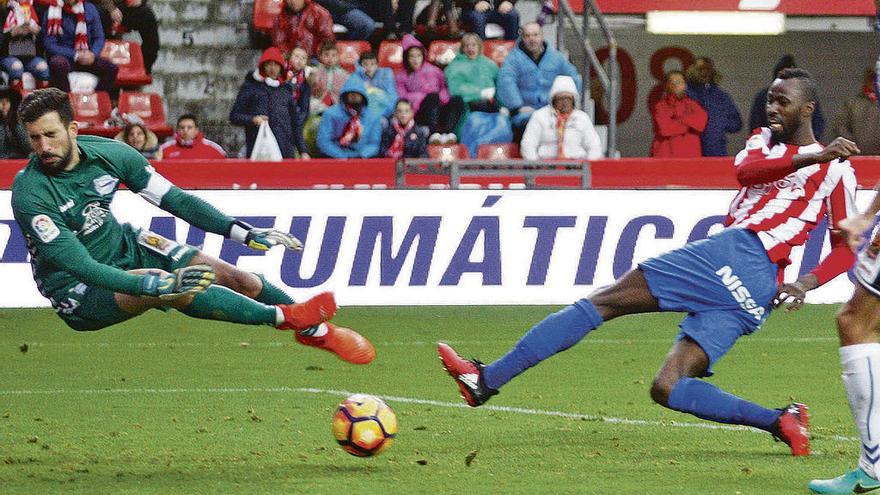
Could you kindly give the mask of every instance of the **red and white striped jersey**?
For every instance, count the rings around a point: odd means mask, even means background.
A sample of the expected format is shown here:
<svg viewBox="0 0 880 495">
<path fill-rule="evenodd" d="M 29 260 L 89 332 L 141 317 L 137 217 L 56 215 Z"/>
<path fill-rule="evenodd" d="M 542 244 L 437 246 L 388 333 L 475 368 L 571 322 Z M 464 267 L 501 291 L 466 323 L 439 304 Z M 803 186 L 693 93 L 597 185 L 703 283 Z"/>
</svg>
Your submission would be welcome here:
<svg viewBox="0 0 880 495">
<path fill-rule="evenodd" d="M 747 228 L 757 233 L 771 260 L 783 267 L 791 263 L 789 258 L 792 247 L 804 244 L 823 215 L 827 215 L 829 230 L 837 230 L 840 221 L 856 212 L 854 198 L 857 184 L 854 172 L 848 160 L 840 160 L 808 166 L 784 175 L 786 170 L 793 170 L 792 159 L 796 154 L 817 152 L 824 148 L 818 142 L 804 147 L 771 142 L 771 131 L 767 128 L 760 128 L 749 138 L 744 149 L 736 156 L 734 164 L 738 169 L 738 177 L 743 186 L 730 205 L 726 225 L 733 228 Z M 757 183 L 761 173 L 771 170 L 781 170 L 776 175 L 779 179 L 768 182 Z M 832 235 L 833 248 L 845 248 L 840 239 Z M 745 167 L 749 167 L 751 181 L 744 177 Z M 836 250 L 842 258 L 847 256 L 841 250 Z M 846 261 L 841 259 L 836 265 L 843 265 Z"/>
</svg>

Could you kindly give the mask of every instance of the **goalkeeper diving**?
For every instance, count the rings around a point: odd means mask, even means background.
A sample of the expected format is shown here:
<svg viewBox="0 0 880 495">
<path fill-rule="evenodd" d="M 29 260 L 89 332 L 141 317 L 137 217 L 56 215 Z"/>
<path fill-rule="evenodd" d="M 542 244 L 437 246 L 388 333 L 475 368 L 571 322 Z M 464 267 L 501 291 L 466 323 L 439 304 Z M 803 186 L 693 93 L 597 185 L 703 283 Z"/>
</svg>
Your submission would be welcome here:
<svg viewBox="0 0 880 495">
<path fill-rule="evenodd" d="M 250 273 L 204 253 L 197 248 L 170 240 L 147 230 L 119 223 L 108 209 L 119 186 L 123 184 L 149 202 L 203 230 L 223 236 L 257 250 L 268 250 L 276 246 L 301 251 L 303 243 L 288 233 L 268 228 L 256 228 L 222 213 L 207 202 L 181 190 L 157 173 L 137 151 L 122 142 L 91 136 L 79 136 L 68 94 L 53 87 L 30 93 L 19 106 L 19 117 L 27 132 L 33 153 L 27 166 L 16 175 L 12 190 L 13 213 L 27 241 L 34 277 L 40 293 L 49 299 L 59 316 L 75 331 L 93 331 L 124 321 L 152 309 L 176 309 L 191 317 L 255 325 L 270 325 L 281 330 L 292 330 L 299 343 L 324 349 L 355 365 L 372 362 L 376 352 L 368 340 L 354 331 L 328 323 L 337 310 L 333 294 L 327 291 L 297 304 L 284 291 L 268 282 L 262 275 Z"/>
</svg>

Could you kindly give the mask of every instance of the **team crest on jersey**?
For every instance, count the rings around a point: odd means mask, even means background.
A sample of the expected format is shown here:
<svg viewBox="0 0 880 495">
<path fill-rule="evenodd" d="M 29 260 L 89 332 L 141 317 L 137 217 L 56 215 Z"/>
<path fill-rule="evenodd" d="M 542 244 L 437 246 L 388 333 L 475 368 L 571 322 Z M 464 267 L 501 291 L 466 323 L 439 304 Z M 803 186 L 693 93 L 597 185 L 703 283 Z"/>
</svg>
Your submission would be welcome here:
<svg viewBox="0 0 880 495">
<path fill-rule="evenodd" d="M 763 148 L 766 144 L 761 134 L 755 134 L 748 139 L 746 145 L 746 149 L 750 150 Z"/>
<path fill-rule="evenodd" d="M 42 242 L 47 243 L 53 240 L 60 234 L 60 231 L 49 216 L 42 214 L 33 217 L 31 223 L 33 229 Z"/>
<path fill-rule="evenodd" d="M 83 235 L 87 235 L 93 232 L 102 226 L 106 217 L 110 212 L 106 209 L 101 207 L 98 202 L 89 203 L 83 210 L 82 214 L 85 219 L 83 226 L 80 232 Z"/>
<path fill-rule="evenodd" d="M 103 175 L 93 180 L 93 184 L 96 192 L 101 195 L 106 195 L 111 193 L 115 190 L 118 179 L 109 175 Z"/>
</svg>

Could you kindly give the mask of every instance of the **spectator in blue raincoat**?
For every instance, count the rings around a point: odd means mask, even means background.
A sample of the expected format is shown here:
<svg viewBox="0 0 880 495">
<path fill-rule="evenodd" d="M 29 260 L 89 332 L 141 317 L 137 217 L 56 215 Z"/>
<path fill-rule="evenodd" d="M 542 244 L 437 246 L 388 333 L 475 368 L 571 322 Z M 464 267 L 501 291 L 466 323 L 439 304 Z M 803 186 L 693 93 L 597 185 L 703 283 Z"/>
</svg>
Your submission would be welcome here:
<svg viewBox="0 0 880 495">
<path fill-rule="evenodd" d="M 370 108 L 366 89 L 362 80 L 356 77 L 349 77 L 341 89 L 339 102 L 325 110 L 319 125 L 317 137 L 317 145 L 322 155 L 332 158 L 372 158 L 378 155 L 382 129 L 380 114 Z"/>
</svg>

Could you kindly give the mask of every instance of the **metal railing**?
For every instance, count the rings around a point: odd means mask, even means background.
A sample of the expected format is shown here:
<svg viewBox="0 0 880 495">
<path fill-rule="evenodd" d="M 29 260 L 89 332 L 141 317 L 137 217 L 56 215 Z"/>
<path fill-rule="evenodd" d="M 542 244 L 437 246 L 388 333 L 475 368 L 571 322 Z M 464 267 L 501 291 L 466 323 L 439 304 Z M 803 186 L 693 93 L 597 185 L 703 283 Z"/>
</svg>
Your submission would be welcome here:
<svg viewBox="0 0 880 495">
<path fill-rule="evenodd" d="M 396 162 L 396 188 L 406 188 L 406 175 L 439 175 L 448 177 L 449 189 L 460 189 L 462 177 L 491 177 L 510 176 L 523 177 L 526 188 L 533 189 L 539 187 L 534 180 L 538 177 L 580 177 L 580 188 L 587 189 L 591 187 L 592 181 L 591 169 L 588 160 L 531 161 L 518 159 L 506 160 L 449 160 L 427 159 L 406 159 Z"/>
<path fill-rule="evenodd" d="M 581 26 L 579 27 L 573 10 L 567 0 L 558 0 L 557 33 L 557 49 L 564 50 L 564 43 L 566 22 L 575 33 L 584 54 L 584 64 L 579 68 L 584 82 L 582 92 L 582 102 L 590 101 L 590 77 L 591 69 L 595 69 L 598 80 L 604 89 L 605 97 L 605 106 L 608 115 L 607 154 L 609 158 L 617 158 L 617 111 L 619 107 L 619 99 L 620 77 L 617 59 L 617 42 L 596 4 L 595 0 L 583 0 L 584 6 Z M 608 72 L 601 64 L 589 39 L 591 17 L 595 19 L 598 26 L 607 43 L 609 52 L 608 63 Z"/>
</svg>

